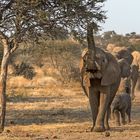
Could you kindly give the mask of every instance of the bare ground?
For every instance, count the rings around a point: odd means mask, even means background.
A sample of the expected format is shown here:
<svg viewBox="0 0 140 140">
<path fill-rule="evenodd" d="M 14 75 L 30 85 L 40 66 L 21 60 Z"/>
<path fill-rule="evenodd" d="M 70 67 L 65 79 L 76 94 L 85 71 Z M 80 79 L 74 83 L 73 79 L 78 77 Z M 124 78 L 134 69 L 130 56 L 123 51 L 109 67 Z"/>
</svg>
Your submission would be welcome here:
<svg viewBox="0 0 140 140">
<path fill-rule="evenodd" d="M 92 125 L 91 115 L 88 100 L 85 95 L 82 94 L 82 90 L 79 88 L 74 88 L 48 87 L 44 88 L 25 88 L 19 90 L 27 93 L 25 97 L 19 98 L 12 95 L 9 98 L 7 105 L 6 125 L 5 130 L 0 136 L 0 140 L 45 140 L 50 139 L 50 140 L 54 139 L 67 140 L 103 140 L 101 139 L 108 140 L 106 139 L 113 140 L 140 140 L 140 93 L 137 92 L 135 101 L 133 102 L 132 113 L 132 123 L 122 126 L 116 127 L 113 121 L 110 121 L 111 129 L 108 134 L 105 132 L 101 133 L 89 132 Z M 20 89 L 15 89 L 14 92 L 18 92 L 16 91 Z"/>
</svg>

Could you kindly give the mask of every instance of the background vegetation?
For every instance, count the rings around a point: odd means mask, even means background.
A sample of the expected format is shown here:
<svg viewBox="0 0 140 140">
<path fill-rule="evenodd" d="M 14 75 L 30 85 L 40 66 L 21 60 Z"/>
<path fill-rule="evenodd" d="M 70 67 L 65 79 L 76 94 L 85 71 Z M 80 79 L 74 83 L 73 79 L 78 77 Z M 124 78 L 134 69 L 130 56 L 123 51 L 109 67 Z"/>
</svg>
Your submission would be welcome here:
<svg viewBox="0 0 140 140">
<path fill-rule="evenodd" d="M 79 82 L 79 67 L 78 69 L 81 52 L 86 46 L 86 41 L 83 39 L 82 43 L 77 40 L 76 40 L 71 37 L 67 38 L 63 38 L 56 40 L 47 40 L 43 39 L 43 38 L 39 39 L 37 43 L 32 43 L 28 42 L 21 44 L 21 46 L 13 55 L 10 60 L 10 67 L 12 68 L 11 77 L 14 76 L 22 76 L 27 79 L 31 80 L 36 76 L 36 72 L 35 68 L 37 67 L 41 69 L 42 69 L 44 76 L 50 76 L 57 79 L 57 80 L 62 82 L 63 83 L 68 84 L 71 82 Z M 140 36 L 135 33 L 129 33 L 125 35 L 120 35 L 116 33 L 114 32 L 116 31 L 109 31 L 99 35 L 95 35 L 95 41 L 98 47 L 101 47 L 106 48 L 106 47 L 109 43 L 118 45 L 119 46 L 131 47 L 134 50 L 140 51 Z M 2 59 L 2 48 L 0 51 L 0 59 Z"/>
</svg>

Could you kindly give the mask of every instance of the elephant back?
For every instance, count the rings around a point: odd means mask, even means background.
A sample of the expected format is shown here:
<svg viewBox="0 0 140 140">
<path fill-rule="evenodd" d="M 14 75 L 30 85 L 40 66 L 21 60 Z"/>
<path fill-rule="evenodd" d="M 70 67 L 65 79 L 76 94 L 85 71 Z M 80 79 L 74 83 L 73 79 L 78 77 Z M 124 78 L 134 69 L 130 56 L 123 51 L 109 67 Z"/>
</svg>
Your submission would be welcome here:
<svg viewBox="0 0 140 140">
<path fill-rule="evenodd" d="M 122 59 L 123 58 L 131 65 L 133 61 L 133 56 L 130 51 L 127 50 L 127 49 L 123 49 L 117 52 L 114 52 L 115 56 L 119 59 Z"/>
<path fill-rule="evenodd" d="M 121 47 L 114 44 L 108 44 L 107 48 L 105 49 L 114 55 L 117 59 L 122 59 L 123 58 L 131 65 L 133 61 L 132 49 L 129 47 L 121 46 Z"/>
<path fill-rule="evenodd" d="M 120 85 L 118 89 L 117 94 L 123 93 L 127 93 L 130 94 L 131 92 L 131 81 L 130 77 L 126 78 L 121 78 L 121 80 Z"/>
<path fill-rule="evenodd" d="M 140 52 L 136 51 L 134 51 L 133 53 L 132 51 L 133 59 L 134 57 L 133 62 L 134 65 L 139 66 L 140 69 Z"/>
</svg>

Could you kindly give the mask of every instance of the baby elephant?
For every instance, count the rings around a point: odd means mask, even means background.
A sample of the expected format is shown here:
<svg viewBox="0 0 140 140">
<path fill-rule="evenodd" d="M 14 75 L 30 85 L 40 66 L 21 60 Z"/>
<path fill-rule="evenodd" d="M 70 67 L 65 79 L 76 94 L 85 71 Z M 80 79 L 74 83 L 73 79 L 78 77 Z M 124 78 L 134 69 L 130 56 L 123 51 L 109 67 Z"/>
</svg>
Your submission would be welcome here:
<svg viewBox="0 0 140 140">
<path fill-rule="evenodd" d="M 113 117 L 115 117 L 116 125 L 120 125 L 121 124 L 120 121 L 120 114 L 121 116 L 121 121 L 123 125 L 126 123 L 125 120 L 125 113 L 127 114 L 128 118 L 128 122 L 131 122 L 131 98 L 129 94 L 125 92 L 117 95 L 116 95 L 112 103 L 111 110 L 111 114 L 112 112 Z"/>
</svg>

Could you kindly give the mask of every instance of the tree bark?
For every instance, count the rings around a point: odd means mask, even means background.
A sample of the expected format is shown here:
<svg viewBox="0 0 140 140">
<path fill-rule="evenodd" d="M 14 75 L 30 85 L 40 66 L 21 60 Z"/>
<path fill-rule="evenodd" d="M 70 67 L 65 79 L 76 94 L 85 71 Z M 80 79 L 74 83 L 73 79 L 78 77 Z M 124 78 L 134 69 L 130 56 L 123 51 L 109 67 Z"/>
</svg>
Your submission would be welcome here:
<svg viewBox="0 0 140 140">
<path fill-rule="evenodd" d="M 5 118 L 6 112 L 6 87 L 7 75 L 8 67 L 9 57 L 10 57 L 9 53 L 7 53 L 3 55 L 3 57 L 1 67 L 0 83 L 0 95 L 1 105 L 0 120 L 0 131 L 1 133 L 4 129 Z"/>
<path fill-rule="evenodd" d="M 1 133 L 4 129 L 5 118 L 6 112 L 6 82 L 7 78 L 8 64 L 10 56 L 11 55 L 9 47 L 8 38 L 2 34 L 0 34 L 1 42 L 1 43 L 3 47 L 3 56 L 1 66 L 0 82 L 0 96 L 1 106 L 0 110 L 1 108 L 0 113 L 0 131 Z"/>
</svg>

